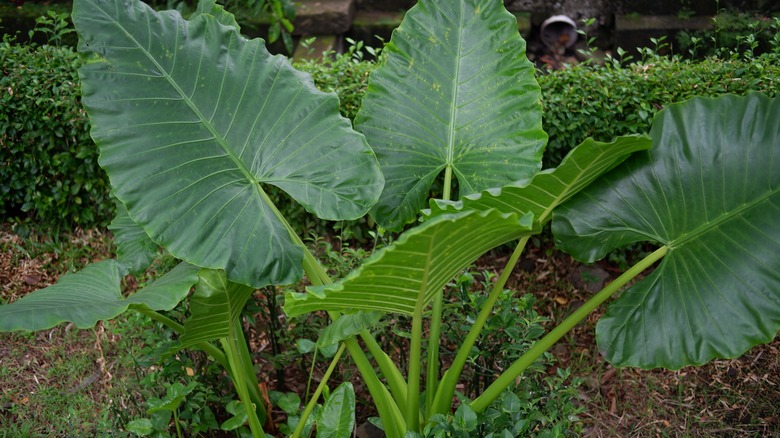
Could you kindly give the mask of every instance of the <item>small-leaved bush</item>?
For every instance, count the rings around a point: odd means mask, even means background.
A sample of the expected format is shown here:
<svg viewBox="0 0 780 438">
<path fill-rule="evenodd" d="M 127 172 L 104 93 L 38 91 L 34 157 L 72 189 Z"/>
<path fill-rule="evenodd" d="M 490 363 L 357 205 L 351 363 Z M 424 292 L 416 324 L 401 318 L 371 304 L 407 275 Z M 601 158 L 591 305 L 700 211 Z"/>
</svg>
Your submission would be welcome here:
<svg viewBox="0 0 780 438">
<path fill-rule="evenodd" d="M 78 55 L 71 48 L 50 46 L 19 45 L 6 38 L 0 45 L 0 215 L 8 220 L 22 221 L 29 220 L 54 228 L 89 227 L 106 224 L 113 214 L 113 204 L 108 197 L 109 190 L 107 177 L 97 163 L 98 149 L 90 138 L 88 121 L 80 102 L 80 86 L 76 70 L 79 65 Z"/>
<path fill-rule="evenodd" d="M 429 430 L 435 437 L 435 432 L 445 430 L 457 437 L 460 431 L 467 436 L 563 436 L 565 430 L 573 434 L 580 429 L 578 415 L 583 409 L 575 403 L 581 379 L 572 378 L 568 369 L 557 368 L 553 355 L 546 353 L 532 364 L 523 376 L 486 410 L 482 413 L 472 428 L 467 421 L 458 421 L 458 414 L 441 418 L 439 423 Z M 531 294 L 523 295 L 511 289 L 504 289 L 472 350 L 463 378 L 462 396 L 469 400 L 475 398 L 491 384 L 496 376 L 524 354 L 545 332 L 544 324 L 550 321 L 535 311 L 535 297 Z M 480 273 L 467 271 L 452 284 L 453 294 L 445 305 L 442 332 L 443 345 L 456 345 L 465 337 L 488 297 L 484 292 L 491 287 L 497 276 L 487 270 Z M 442 348 L 441 357 L 446 362 L 452 359 L 453 354 Z M 472 415 L 460 410 L 461 417 Z"/>
<path fill-rule="evenodd" d="M 340 111 L 342 115 L 350 119 L 354 119 L 360 107 L 360 102 L 367 89 L 368 77 L 375 67 L 375 62 L 365 60 L 363 43 L 350 40 L 351 44 L 346 53 L 340 54 L 326 53 L 322 60 L 306 60 L 295 63 L 295 67 L 312 75 L 315 85 L 323 91 L 336 92 L 340 99 Z M 377 50 L 372 48 L 365 48 L 371 55 L 376 56 Z"/>
<path fill-rule="evenodd" d="M 731 10 L 721 10 L 712 20 L 712 28 L 682 31 L 675 37 L 680 52 L 691 56 L 704 57 L 716 56 L 721 57 L 729 57 L 734 54 L 753 53 L 757 51 L 763 53 L 767 52 L 777 47 L 777 43 L 780 39 L 777 32 L 780 28 L 780 17 L 770 17 L 765 15 Z"/>
<path fill-rule="evenodd" d="M 722 60 L 709 58 L 699 61 L 684 60 L 676 57 L 653 56 L 642 63 L 635 63 L 619 69 L 611 65 L 581 68 L 577 67 L 539 75 L 537 79 L 542 87 L 543 125 L 549 136 L 545 159 L 545 167 L 556 166 L 574 144 L 578 144 L 588 137 L 605 142 L 620 135 L 648 132 L 654 114 L 670 104 L 699 96 L 713 97 L 728 93 L 742 95 L 752 91 L 759 91 L 773 97 L 780 88 L 780 65 L 776 56 L 768 55 L 751 60 Z"/>
</svg>

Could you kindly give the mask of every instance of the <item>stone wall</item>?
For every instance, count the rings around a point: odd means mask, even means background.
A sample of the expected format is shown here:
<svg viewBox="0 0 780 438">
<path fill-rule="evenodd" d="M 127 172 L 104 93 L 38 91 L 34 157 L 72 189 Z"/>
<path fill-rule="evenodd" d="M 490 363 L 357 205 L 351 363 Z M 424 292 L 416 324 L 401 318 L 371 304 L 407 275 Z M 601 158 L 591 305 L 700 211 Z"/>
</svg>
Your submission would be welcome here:
<svg viewBox="0 0 780 438">
<path fill-rule="evenodd" d="M 615 11 L 615 0 L 506 0 L 505 3 L 509 10 L 515 12 L 531 12 L 534 17 L 534 21 L 542 20 L 550 16 L 557 15 L 566 15 L 578 22 L 583 19 L 594 18 L 602 25 L 608 25 L 611 21 Z"/>
</svg>

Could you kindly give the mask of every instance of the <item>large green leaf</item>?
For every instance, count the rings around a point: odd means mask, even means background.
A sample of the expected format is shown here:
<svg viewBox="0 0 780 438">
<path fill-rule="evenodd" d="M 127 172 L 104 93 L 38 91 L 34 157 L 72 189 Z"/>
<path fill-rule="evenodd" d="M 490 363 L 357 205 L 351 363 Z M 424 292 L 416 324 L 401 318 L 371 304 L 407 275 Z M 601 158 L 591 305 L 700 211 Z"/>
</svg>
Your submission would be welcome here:
<svg viewBox="0 0 780 438">
<path fill-rule="evenodd" d="M 174 12 L 158 13 L 137 0 L 75 0 L 73 19 L 80 37 L 79 51 L 90 59 L 80 71 L 85 104 L 92 123 L 92 135 L 101 149 L 101 165 L 106 169 L 118 198 L 126 205 L 132 219 L 141 225 L 154 241 L 167 248 L 174 255 L 199 266 L 226 270 L 230 280 L 253 286 L 291 282 L 302 276 L 302 255 L 263 189 L 268 185 L 280 187 L 309 210 L 324 219 L 353 219 L 364 214 L 376 201 L 383 182 L 375 157 L 362 136 L 351 129 L 350 122 L 338 114 L 338 97 L 317 91 L 310 77 L 293 69 L 285 57 L 270 55 L 260 40 L 245 40 L 232 25 L 221 24 L 229 18 L 215 9 L 218 17 L 206 12 L 187 22 Z"/>
<path fill-rule="evenodd" d="M 290 293 L 286 295 L 284 310 L 289 317 L 317 310 L 352 311 L 357 310 L 371 310 L 412 315 L 419 300 L 421 305 L 425 305 L 456 275 L 487 250 L 530 233 L 533 220 L 532 215 L 504 214 L 495 210 L 489 210 L 484 212 L 468 211 L 438 216 L 406 232 L 393 244 L 381 250 L 343 280 L 334 284 L 318 287 L 310 287 L 307 294 Z"/>
<path fill-rule="evenodd" d="M 355 421 L 355 395 L 353 385 L 349 382 L 345 382 L 338 387 L 330 396 L 324 405 L 317 421 L 317 438 L 349 438 L 353 436 Z"/>
<path fill-rule="evenodd" d="M 186 297 L 191 287 L 197 280 L 197 268 L 184 262 L 155 281 L 148 287 L 125 299 L 121 294 L 120 285 L 124 269 L 120 263 L 114 260 L 105 260 L 88 266 L 79 272 L 65 275 L 58 283 L 30 294 L 12 303 L 0 307 L 0 331 L 29 330 L 41 330 L 50 328 L 62 322 L 72 322 L 79 328 L 93 327 L 98 321 L 111 319 L 133 306 L 142 306 L 155 310 L 170 310 Z"/>
<path fill-rule="evenodd" d="M 177 348 L 185 348 L 200 343 L 231 336 L 234 325 L 246 303 L 253 293 L 254 289 L 250 287 L 229 281 L 223 271 L 218 270 L 202 269 L 199 274 L 199 280 L 194 293 L 190 300 L 190 316 L 185 322 L 185 333 L 180 339 L 181 345 L 177 345 Z"/>
<path fill-rule="evenodd" d="M 133 306 L 144 306 L 156 311 L 173 309 L 181 301 L 186 298 L 191 288 L 199 280 L 197 275 L 199 268 L 186 262 L 181 262 L 172 270 L 158 278 L 149 285 L 134 294 L 129 296 L 125 301 Z"/>
<path fill-rule="evenodd" d="M 553 230 L 561 247 L 584 261 L 594 261 L 616 247 L 638 241 L 654 241 L 670 249 L 656 270 L 623 294 L 597 326 L 599 344 L 609 360 L 615 364 L 676 369 L 689 364 L 701 364 L 715 357 L 736 357 L 754 345 L 772 340 L 780 327 L 780 174 L 780 100 L 756 94 L 745 97 L 726 96 L 716 99 L 696 99 L 667 108 L 655 117 L 651 133 L 654 145 L 650 152 L 637 154 L 554 213 Z"/>
<path fill-rule="evenodd" d="M 537 230 L 551 219 L 552 211 L 591 183 L 601 175 L 629 157 L 634 152 L 647 149 L 652 145 L 648 136 L 625 136 L 608 143 L 598 142 L 590 138 L 570 151 L 558 167 L 540 172 L 527 184 L 512 185 L 501 188 L 489 189 L 480 193 L 469 195 L 456 202 L 432 199 L 430 215 L 434 216 L 464 210 L 485 210 L 493 208 L 506 213 L 513 212 L 520 214 L 533 213 Z"/>
<path fill-rule="evenodd" d="M 377 223 L 388 228 L 397 228 L 413 219 L 424 206 L 433 181 L 449 166 L 457 179 L 459 192 L 463 195 L 529 178 L 540 169 L 542 153 L 547 137 L 541 126 L 540 88 L 534 77 L 534 68 L 525 55 L 525 43 L 518 33 L 516 19 L 499 1 L 461 0 L 445 1 L 421 0 L 409 11 L 383 51 L 384 61 L 371 75 L 368 90 L 355 121 L 357 129 L 363 132 L 376 153 L 387 182 L 379 202 L 372 212 Z"/>
</svg>

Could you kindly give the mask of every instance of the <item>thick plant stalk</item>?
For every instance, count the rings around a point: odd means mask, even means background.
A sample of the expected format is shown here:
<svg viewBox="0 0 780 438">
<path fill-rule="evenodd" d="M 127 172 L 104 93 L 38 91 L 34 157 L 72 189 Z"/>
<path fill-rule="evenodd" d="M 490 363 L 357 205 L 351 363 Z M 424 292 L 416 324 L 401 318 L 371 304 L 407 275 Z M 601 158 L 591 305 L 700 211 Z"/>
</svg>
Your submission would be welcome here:
<svg viewBox="0 0 780 438">
<path fill-rule="evenodd" d="M 429 419 L 433 407 L 435 395 L 440 384 L 439 379 L 440 368 L 439 363 L 439 352 L 441 340 L 441 322 L 443 314 L 443 292 L 441 289 L 434 297 L 432 304 L 432 313 L 430 323 L 430 328 L 428 346 L 428 353 L 426 379 L 425 394 L 425 416 Z"/>
<path fill-rule="evenodd" d="M 240 321 L 236 321 L 236 341 L 237 352 L 242 362 L 242 368 L 245 372 L 246 384 L 251 399 L 256 406 L 256 411 L 258 412 L 260 421 L 264 423 L 267 415 L 266 411 L 265 400 L 260 392 L 259 385 L 253 363 Z"/>
<path fill-rule="evenodd" d="M 422 305 L 424 296 L 420 293 L 413 317 L 412 323 L 407 380 L 407 395 L 405 415 L 407 430 L 414 432 L 419 432 L 420 427 L 419 408 L 420 397 L 419 393 L 421 374 L 421 358 L 422 322 Z"/>
<path fill-rule="evenodd" d="M 484 411 L 491 403 L 497 399 L 503 390 L 510 386 L 530 365 L 574 327 L 600 305 L 638 275 L 666 255 L 669 249 L 667 246 L 663 246 L 646 257 L 628 270 L 611 283 L 605 287 L 563 321 L 549 333 L 537 342 L 494 381 L 482 394 L 470 403 L 470 407 L 477 413 Z"/>
<path fill-rule="evenodd" d="M 227 358 L 224 352 L 209 342 L 201 342 L 195 345 L 199 349 L 215 359 L 227 372 L 231 380 L 235 382 L 233 371 Z M 146 308 L 135 308 L 138 312 L 156 321 L 160 322 L 180 334 L 184 332 L 184 326 L 169 318 L 153 310 Z M 261 415 L 263 422 L 266 415 L 263 395 L 259 391 L 257 384 L 256 376 L 253 374 L 255 384 L 248 387 L 253 403 L 255 403 L 261 411 Z"/>
<path fill-rule="evenodd" d="M 425 396 L 426 403 L 425 406 L 425 418 L 431 418 L 435 397 L 438 390 L 440 373 L 439 358 L 439 353 L 441 338 L 441 326 L 443 314 L 443 290 L 439 290 L 433 298 L 428 343 L 428 351 Z M 452 176 L 452 166 L 447 165 L 445 171 L 442 200 L 449 201 L 451 198 Z"/>
<path fill-rule="evenodd" d="M 514 269 L 530 237 L 526 236 L 519 241 L 514 251 L 494 285 L 478 316 L 463 343 L 459 348 L 451 367 L 446 371 L 436 392 L 431 411 L 427 413 L 428 418 L 435 413 L 445 414 L 449 411 L 457 382 L 467 361 L 471 349 L 476 342 L 483 327 L 489 317 L 496 302 L 508 280 L 509 276 Z"/>
<path fill-rule="evenodd" d="M 390 357 L 383 351 L 374 338 L 366 329 L 360 334 L 366 346 L 366 347 L 373 357 L 385 379 L 388 387 L 400 410 L 405 412 L 406 408 L 407 390 L 406 383 L 402 375 Z"/>
<path fill-rule="evenodd" d="M 372 366 L 354 337 L 343 341 L 347 349 L 359 370 L 373 400 L 383 424 L 385 433 L 388 438 L 402 438 L 406 432 L 404 418 L 391 394 L 377 376 Z"/>
<path fill-rule="evenodd" d="M 227 356 L 232 369 L 233 381 L 240 400 L 244 406 L 249 422 L 250 429 L 254 437 L 259 438 L 263 438 L 265 435 L 263 431 L 262 426 L 257 415 L 255 406 L 250 397 L 247 385 L 244 379 L 246 372 L 243 366 L 235 337 L 231 334 L 230 336 L 220 339 L 224 349 L 228 353 Z"/>
</svg>

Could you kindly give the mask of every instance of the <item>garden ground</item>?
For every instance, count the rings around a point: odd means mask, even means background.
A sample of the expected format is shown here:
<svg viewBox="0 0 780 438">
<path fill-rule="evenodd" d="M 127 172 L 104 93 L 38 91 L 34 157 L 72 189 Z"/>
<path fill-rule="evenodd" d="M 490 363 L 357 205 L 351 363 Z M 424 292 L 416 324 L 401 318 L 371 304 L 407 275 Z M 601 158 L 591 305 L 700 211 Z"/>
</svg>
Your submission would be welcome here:
<svg viewBox="0 0 780 438">
<path fill-rule="evenodd" d="M 558 366 L 571 368 L 572 375 L 582 379 L 577 402 L 584 409 L 580 416 L 584 435 L 598 437 L 625 436 L 707 436 L 751 437 L 780 435 L 780 340 L 754 348 L 739 359 L 714 361 L 701 367 L 687 367 L 677 371 L 614 369 L 599 355 L 594 338 L 594 328 L 598 315 L 593 314 L 552 350 Z M 136 416 L 143 415 L 143 402 L 149 391 L 139 384 L 160 369 L 138 361 L 145 339 L 142 335 L 144 322 L 130 313 L 91 329 L 79 330 L 67 325 L 36 333 L 0 334 L 0 437 L 40 435 L 53 436 L 89 435 L 98 431 L 115 430 Z M 108 235 L 102 231 L 81 231 L 58 240 L 32 236 L 22 239 L 5 226 L 0 229 L 0 301 L 8 302 L 54 282 L 61 273 L 82 267 L 111 253 Z M 541 244 L 529 250 L 514 276 L 511 287 L 535 294 L 537 312 L 558 322 L 586 299 L 593 284 L 619 273 L 619 268 L 607 263 L 585 268 L 565 254 L 551 250 Z M 479 271 L 502 266 L 505 255 L 497 252 L 482 257 L 476 265 Z M 270 364 L 260 364 L 272 388 L 278 386 Z M 189 375 L 203 368 L 196 363 L 182 371 Z M 287 382 L 290 389 L 299 388 L 301 382 Z"/>
</svg>

